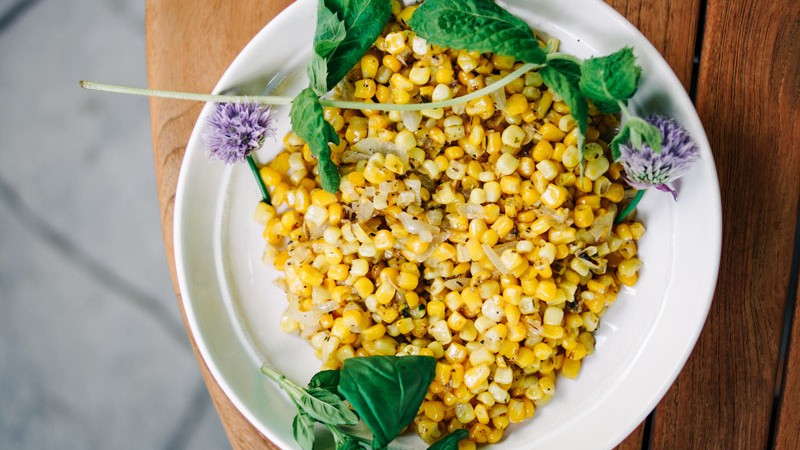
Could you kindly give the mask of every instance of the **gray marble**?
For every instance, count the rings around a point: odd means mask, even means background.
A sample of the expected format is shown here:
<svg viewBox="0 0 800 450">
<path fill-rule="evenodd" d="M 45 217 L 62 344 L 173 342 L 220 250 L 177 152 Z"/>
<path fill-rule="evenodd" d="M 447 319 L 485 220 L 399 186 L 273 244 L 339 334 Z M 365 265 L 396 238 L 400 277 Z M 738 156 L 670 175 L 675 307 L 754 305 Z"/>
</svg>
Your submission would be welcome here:
<svg viewBox="0 0 800 450">
<path fill-rule="evenodd" d="M 0 93 L 4 102 L 0 119 L 0 399 L 0 448 L 29 449 L 216 449 L 230 447 L 207 394 L 185 334 L 166 265 L 155 187 L 147 100 L 80 90 L 77 80 L 84 79 L 145 86 L 144 31 L 144 3 L 140 0 L 0 0 Z"/>
</svg>

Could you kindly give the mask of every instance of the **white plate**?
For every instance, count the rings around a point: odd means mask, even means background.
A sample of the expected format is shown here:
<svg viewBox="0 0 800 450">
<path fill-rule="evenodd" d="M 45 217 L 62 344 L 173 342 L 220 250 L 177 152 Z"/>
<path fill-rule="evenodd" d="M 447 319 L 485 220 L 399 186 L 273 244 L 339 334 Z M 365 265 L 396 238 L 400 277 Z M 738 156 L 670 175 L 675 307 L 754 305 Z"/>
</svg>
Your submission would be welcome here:
<svg viewBox="0 0 800 450">
<path fill-rule="evenodd" d="M 556 395 L 548 405 L 538 409 L 533 419 L 511 428 L 497 449 L 610 448 L 619 442 L 641 422 L 663 396 L 683 366 L 703 326 L 713 294 L 719 262 L 721 235 L 721 212 L 718 185 L 712 155 L 700 121 L 681 84 L 660 55 L 634 27 L 607 5 L 597 0 L 571 0 L 569 7 L 559 0 L 508 1 L 508 9 L 544 33 L 561 38 L 561 50 L 584 57 L 611 53 L 626 45 L 633 47 L 645 74 L 635 104 L 642 111 L 669 114 L 685 126 L 701 147 L 701 159 L 679 183 L 679 202 L 674 203 L 668 194 L 648 191 L 638 210 L 648 230 L 639 247 L 644 266 L 635 289 L 625 289 L 604 318 L 597 332 L 597 351 L 586 359 L 578 380 L 558 379 Z M 278 389 L 258 372 L 263 360 L 302 385 L 320 368 L 311 350 L 300 338 L 283 334 L 277 325 L 285 305 L 284 294 L 271 283 L 278 273 L 260 262 L 264 246 L 260 227 L 251 220 L 259 194 L 245 164 L 230 168 L 207 159 L 200 129 L 211 109 L 207 104 L 188 144 L 179 179 L 175 213 L 175 253 L 180 289 L 191 332 L 213 376 L 236 406 L 258 430 L 282 448 L 297 448 L 290 431 L 295 410 Z M 317 2 L 300 0 L 277 17 L 250 42 L 220 80 L 216 92 L 266 73 L 282 80 L 274 86 L 274 94 L 294 95 L 304 85 L 304 63 L 310 55 Z M 281 150 L 280 138 L 267 142 L 256 158 L 266 162 Z M 281 137 L 289 130 L 288 106 L 274 109 Z M 398 440 L 395 448 L 426 448 L 420 439 L 410 434 Z"/>
</svg>

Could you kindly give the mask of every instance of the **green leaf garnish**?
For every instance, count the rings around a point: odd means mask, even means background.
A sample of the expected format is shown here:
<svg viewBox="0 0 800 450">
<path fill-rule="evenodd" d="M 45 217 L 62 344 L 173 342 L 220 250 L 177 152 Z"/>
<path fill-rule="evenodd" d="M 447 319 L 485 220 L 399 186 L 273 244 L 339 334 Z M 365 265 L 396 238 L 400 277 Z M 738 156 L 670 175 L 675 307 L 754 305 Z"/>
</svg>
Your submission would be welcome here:
<svg viewBox="0 0 800 450">
<path fill-rule="evenodd" d="M 345 23 L 339 19 L 335 13 L 326 7 L 323 1 L 318 1 L 317 22 L 313 44 L 315 53 L 323 58 L 331 54 L 346 37 L 346 30 Z"/>
<path fill-rule="evenodd" d="M 491 52 L 502 55 L 515 57 L 519 61 L 537 64 L 544 63 L 547 54 L 540 46 L 531 28 L 523 21 L 489 0 L 427 0 L 416 9 L 408 24 L 413 31 L 431 43 L 452 48 L 483 52 Z"/>
<path fill-rule="evenodd" d="M 589 120 L 588 104 L 580 88 L 579 84 L 582 78 L 582 67 L 578 62 L 568 59 L 554 59 L 548 59 L 548 65 L 539 71 L 545 84 L 563 99 L 562 100 L 570 107 L 570 113 L 578 126 L 578 147 L 582 162 L 585 136 Z"/>
<path fill-rule="evenodd" d="M 313 428 L 314 424 L 314 420 L 308 415 L 302 412 L 299 412 L 294 418 L 292 425 L 293 436 L 296 442 L 300 445 L 303 450 L 313 450 L 313 445 L 315 440 L 315 436 Z"/>
<path fill-rule="evenodd" d="M 399 357 L 395 356 L 375 356 L 349 359 L 344 362 L 339 385 L 339 392 L 353 407 L 362 419 L 373 432 L 373 449 L 383 449 L 414 419 L 435 375 L 436 359 L 432 357 L 412 355 Z"/>
<path fill-rule="evenodd" d="M 591 100 L 603 114 L 620 112 L 620 101 L 624 104 L 634 95 L 638 87 L 641 69 L 636 63 L 635 57 L 631 48 L 626 47 L 610 55 L 587 59 L 582 66 L 582 76 L 580 82 L 580 87 L 585 97 Z"/>
<path fill-rule="evenodd" d="M 338 385 L 340 380 L 341 370 L 323 370 L 313 376 L 308 385 L 309 388 L 318 388 L 327 390 L 338 395 Z"/>
<path fill-rule="evenodd" d="M 459 442 L 469 436 L 469 431 L 465 429 L 459 429 L 452 432 L 429 447 L 428 450 L 458 450 L 459 446 Z"/>
<path fill-rule="evenodd" d="M 308 143 L 312 153 L 317 157 L 319 164 L 319 173 L 323 189 L 329 192 L 334 193 L 338 191 L 340 180 L 338 168 L 332 160 L 331 155 L 330 143 L 339 144 L 339 138 L 334 129 L 324 118 L 323 111 L 319 98 L 310 87 L 302 91 L 293 101 L 290 116 L 294 132 Z"/>
<path fill-rule="evenodd" d="M 631 115 L 624 106 L 620 106 L 623 111 L 623 115 L 626 119 L 618 133 L 612 140 L 610 144 L 612 155 L 615 161 L 619 159 L 620 155 L 619 145 L 629 142 L 637 149 L 641 149 L 643 142 L 647 144 L 656 154 L 661 152 L 663 138 L 660 131 L 657 127 L 638 117 Z"/>
<path fill-rule="evenodd" d="M 391 3 L 387 0 L 320 0 L 320 9 L 324 7 L 337 16 L 342 19 L 345 35 L 328 55 L 325 55 L 328 64 L 327 85 L 330 89 L 345 77 L 347 73 L 355 65 L 374 42 L 388 21 L 391 13 Z M 325 27 L 331 21 L 328 17 L 324 23 Z"/>
</svg>

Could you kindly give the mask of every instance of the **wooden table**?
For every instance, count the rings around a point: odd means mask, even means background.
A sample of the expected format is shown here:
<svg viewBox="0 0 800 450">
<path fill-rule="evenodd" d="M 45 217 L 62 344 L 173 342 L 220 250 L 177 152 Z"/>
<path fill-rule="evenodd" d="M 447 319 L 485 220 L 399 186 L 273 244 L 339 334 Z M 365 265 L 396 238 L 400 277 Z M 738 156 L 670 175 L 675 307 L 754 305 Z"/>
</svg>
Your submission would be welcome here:
<svg viewBox="0 0 800 450">
<path fill-rule="evenodd" d="M 722 260 L 715 298 L 703 332 L 682 373 L 652 414 L 619 447 L 626 449 L 652 448 L 661 449 L 800 449 L 800 308 L 796 308 L 800 235 L 797 231 L 800 196 L 800 0 L 607 0 L 640 29 L 663 54 L 693 98 L 711 142 L 721 187 L 724 224 Z M 151 88 L 209 92 L 227 66 L 252 36 L 291 1 L 287 0 L 148 0 L 146 13 L 148 74 Z M 194 103 L 152 99 L 151 118 L 158 192 L 167 253 L 175 282 L 172 227 L 177 177 L 185 146 L 202 105 Z M 203 375 L 234 449 L 274 448 L 228 402 L 198 356 Z"/>
</svg>

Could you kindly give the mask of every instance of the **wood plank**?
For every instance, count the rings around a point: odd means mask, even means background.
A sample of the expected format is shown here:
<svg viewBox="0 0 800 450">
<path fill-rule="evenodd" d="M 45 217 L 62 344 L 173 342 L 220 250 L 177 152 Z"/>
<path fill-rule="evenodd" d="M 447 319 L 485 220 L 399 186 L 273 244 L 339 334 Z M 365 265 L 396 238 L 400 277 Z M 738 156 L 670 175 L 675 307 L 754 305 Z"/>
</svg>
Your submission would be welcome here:
<svg viewBox="0 0 800 450">
<path fill-rule="evenodd" d="M 790 339 L 785 361 L 786 366 L 783 381 L 783 389 L 775 440 L 775 450 L 792 450 L 800 448 L 800 308 L 798 304 L 800 300 L 800 283 L 795 293 L 795 307 L 793 317 L 793 322 Z"/>
<path fill-rule="evenodd" d="M 693 61 L 700 4 L 700 0 L 658 0 L 654 1 L 636 0 L 605 0 L 608 4 L 614 8 L 642 32 L 667 61 L 682 83 L 688 93 L 691 83 Z M 645 440 L 650 438 L 644 434 L 645 425 L 643 421 L 617 448 L 617 450 L 638 450 L 644 448 Z"/>
<path fill-rule="evenodd" d="M 652 448 L 765 448 L 768 438 L 779 351 L 800 193 L 800 153 L 796 150 L 800 135 L 800 44 L 800 3 L 795 0 L 764 2 L 753 0 L 709 0 L 701 60 L 696 103 L 714 152 L 721 186 L 724 223 L 722 259 L 715 298 L 704 330 L 685 368 L 658 408 L 653 427 Z"/>
<path fill-rule="evenodd" d="M 642 32 L 668 62 L 688 92 L 691 83 L 692 69 L 692 61 L 695 45 L 700 0 L 606 0 L 606 2 L 617 10 Z"/>
<path fill-rule="evenodd" d="M 274 0 L 267 2 L 261 0 L 213 1 L 202 2 L 202 6 L 193 0 L 148 0 L 146 10 L 146 36 L 149 85 L 153 88 L 181 90 L 196 92 L 209 92 L 236 55 L 255 34 L 291 1 L 287 0 Z M 166 249 L 173 282 L 178 296 L 173 253 L 173 211 L 178 174 L 187 142 L 202 105 L 194 103 L 157 99 L 151 99 L 151 125 L 153 140 L 155 167 L 158 183 L 158 194 Z M 234 449 L 253 449 L 276 448 L 257 432 L 230 402 L 213 379 L 192 342 L 206 384 Z"/>
</svg>

